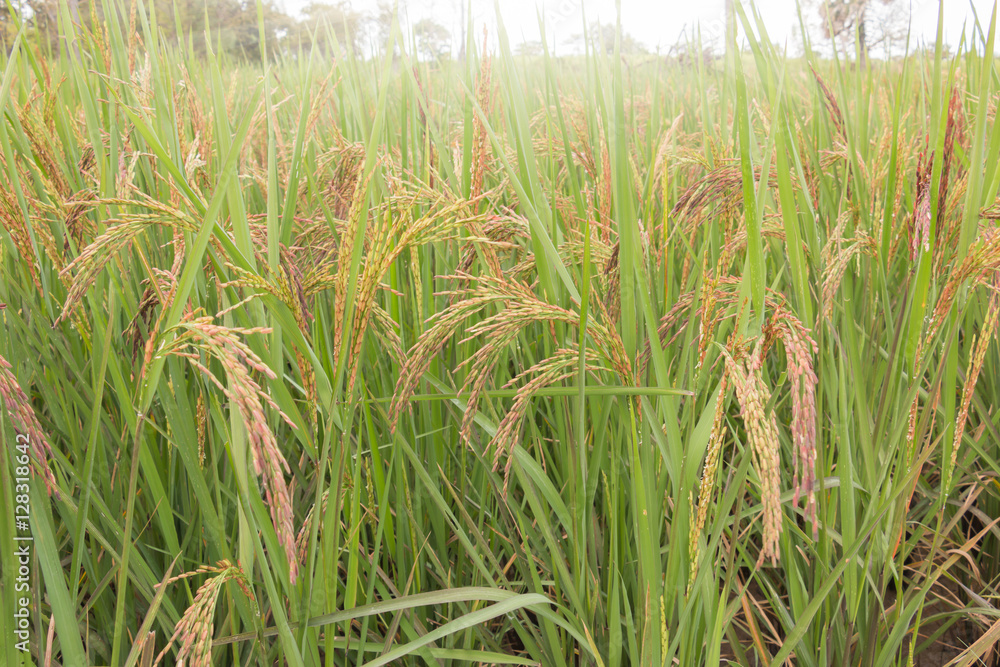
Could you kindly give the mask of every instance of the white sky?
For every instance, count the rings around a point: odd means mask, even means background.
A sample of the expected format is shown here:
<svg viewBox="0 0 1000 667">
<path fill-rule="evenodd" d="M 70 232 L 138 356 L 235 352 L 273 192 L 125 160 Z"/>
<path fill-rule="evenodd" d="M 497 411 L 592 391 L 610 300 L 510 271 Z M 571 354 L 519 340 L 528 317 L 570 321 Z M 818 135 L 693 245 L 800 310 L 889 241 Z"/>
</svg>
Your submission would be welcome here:
<svg viewBox="0 0 1000 667">
<path fill-rule="evenodd" d="M 664 52 L 678 40 L 684 30 L 690 32 L 699 24 L 705 41 L 716 39 L 720 47 L 724 39 L 724 0 L 621 0 L 622 24 L 624 30 L 654 50 L 659 46 Z M 502 18 L 513 47 L 523 41 L 539 39 L 538 13 L 545 15 L 549 44 L 558 51 L 566 51 L 565 42 L 581 32 L 584 21 L 616 22 L 616 0 L 499 0 Z M 773 42 L 787 44 L 790 55 L 800 53 L 799 26 L 795 0 L 757 0 L 756 4 Z M 449 29 L 456 49 L 460 33 L 462 6 L 469 0 L 398 0 L 403 24 L 410 24 L 429 16 Z M 994 0 L 943 0 L 945 9 L 945 37 L 948 44 L 956 47 L 964 24 L 973 25 L 972 5 L 985 25 L 989 22 Z M 911 7 L 913 43 L 935 41 L 939 0 L 895 0 Z M 471 0 L 477 37 L 486 23 L 492 37 L 496 34 L 494 0 Z M 803 12 L 815 42 L 820 41 L 815 1 L 806 0 Z M 356 11 L 369 15 L 375 12 L 379 0 L 349 0 L 348 4 Z M 293 15 L 314 0 L 277 0 Z M 336 4 L 337 0 L 319 0 Z"/>
</svg>

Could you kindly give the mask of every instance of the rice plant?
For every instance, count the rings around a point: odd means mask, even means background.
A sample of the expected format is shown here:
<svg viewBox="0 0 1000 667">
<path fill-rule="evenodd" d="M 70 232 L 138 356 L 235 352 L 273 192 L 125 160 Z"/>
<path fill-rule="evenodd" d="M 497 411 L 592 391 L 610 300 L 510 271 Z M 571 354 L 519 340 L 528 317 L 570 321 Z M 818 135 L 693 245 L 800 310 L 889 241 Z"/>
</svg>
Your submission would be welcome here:
<svg viewBox="0 0 1000 667">
<path fill-rule="evenodd" d="M 62 49 L 47 48 L 21 23 L 0 62 L 0 380 L 2 460 L 2 665 L 144 665 L 850 665 L 994 664 L 1000 639 L 1000 378 L 996 332 L 1000 300 L 1000 137 L 994 15 L 968 27 L 956 53 L 946 55 L 941 27 L 935 48 L 886 59 L 829 59 L 807 42 L 801 59 L 778 52 L 754 6 L 735 4 L 746 48 L 731 33 L 724 58 L 686 62 L 587 47 L 582 56 L 514 56 L 504 29 L 480 42 L 470 29 L 465 60 L 426 60 L 406 53 L 398 23 L 382 56 L 367 57 L 329 33 L 302 50 L 269 49 L 259 2 L 260 59 L 217 51 L 222 40 L 167 37 L 157 4 L 102 0 L 79 22 L 61 4 Z"/>
</svg>

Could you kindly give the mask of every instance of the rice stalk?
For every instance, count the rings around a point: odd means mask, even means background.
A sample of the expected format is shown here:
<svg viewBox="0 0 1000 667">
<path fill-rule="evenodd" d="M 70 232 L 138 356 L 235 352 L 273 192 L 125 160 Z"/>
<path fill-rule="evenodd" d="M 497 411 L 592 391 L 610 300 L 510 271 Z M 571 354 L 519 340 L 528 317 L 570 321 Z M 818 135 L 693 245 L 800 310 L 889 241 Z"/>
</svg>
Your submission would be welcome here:
<svg viewBox="0 0 1000 667">
<path fill-rule="evenodd" d="M 156 349 L 155 356 L 161 358 L 171 355 L 185 358 L 235 404 L 246 425 L 249 438 L 252 465 L 256 475 L 264 478 L 265 497 L 279 542 L 284 548 L 289 567 L 290 582 L 294 583 L 298 573 L 298 562 L 295 551 L 294 510 L 285 475 L 290 473 L 290 468 L 278 445 L 274 432 L 270 427 L 264 411 L 265 406 L 271 407 L 290 427 L 295 428 L 294 423 L 277 405 L 252 376 L 250 372 L 256 372 L 272 380 L 276 378 L 275 373 L 240 339 L 254 334 L 266 334 L 272 331 L 268 328 L 232 328 L 214 324 L 211 316 L 196 317 L 190 313 L 171 331 L 166 331 L 161 338 L 173 337 Z M 221 363 L 227 379 L 225 383 L 202 361 L 202 354 Z"/>
<path fill-rule="evenodd" d="M 12 371 L 12 365 L 0 355 L 0 396 L 13 426 L 18 434 L 16 440 L 19 445 L 26 444 L 32 455 L 35 473 L 41 477 L 44 482 L 49 495 L 59 496 L 57 483 L 49 465 L 48 458 L 51 453 L 51 447 L 27 396 L 22 389 Z"/>
<path fill-rule="evenodd" d="M 232 581 L 236 583 L 244 594 L 252 603 L 256 604 L 256 599 L 251 588 L 251 582 L 241 567 L 223 559 L 214 566 L 201 566 L 195 570 L 169 579 L 165 585 L 201 574 L 213 574 L 199 588 L 193 601 L 175 627 L 174 632 L 153 663 L 154 666 L 160 664 L 175 642 L 180 641 L 175 664 L 193 667 L 212 667 L 212 643 L 214 632 L 214 616 L 218 599 L 226 583 Z"/>
</svg>

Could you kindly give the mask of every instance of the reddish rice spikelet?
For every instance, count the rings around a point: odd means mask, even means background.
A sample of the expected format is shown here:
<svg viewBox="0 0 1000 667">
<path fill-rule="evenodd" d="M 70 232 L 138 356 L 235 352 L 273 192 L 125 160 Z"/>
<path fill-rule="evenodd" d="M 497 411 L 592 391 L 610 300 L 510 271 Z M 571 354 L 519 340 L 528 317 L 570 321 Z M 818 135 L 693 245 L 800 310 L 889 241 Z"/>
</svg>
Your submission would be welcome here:
<svg viewBox="0 0 1000 667">
<path fill-rule="evenodd" d="M 290 580 L 294 583 L 297 577 L 298 562 L 295 556 L 292 501 L 284 475 L 290 473 L 290 468 L 279 448 L 264 411 L 264 405 L 271 406 L 293 429 L 296 425 L 278 407 L 271 398 L 251 376 L 250 371 L 256 371 L 271 379 L 277 377 L 272 370 L 237 336 L 271 332 L 268 328 L 243 329 L 225 327 L 213 324 L 210 317 L 187 317 L 177 325 L 178 335 L 169 344 L 157 350 L 157 356 L 175 355 L 186 358 L 236 406 L 246 426 L 253 468 L 256 475 L 264 477 L 265 500 L 269 508 L 278 538 L 284 549 L 290 567 Z M 221 362 L 229 384 L 222 382 L 199 358 L 199 351 Z"/>
<path fill-rule="evenodd" d="M 160 328 L 167 310 L 173 302 L 177 287 L 176 275 L 179 270 L 179 261 L 175 259 L 173 272 L 169 272 L 153 269 L 155 274 L 152 288 L 158 304 L 162 299 L 160 314 L 152 328 L 148 333 L 145 344 L 143 360 L 139 375 L 140 383 L 145 376 L 145 373 L 153 357 Z M 136 319 L 144 316 L 141 303 L 140 308 L 126 332 L 138 338 L 140 333 Z M 179 250 L 175 250 L 176 253 L 183 254 L 183 245 Z M 136 326 L 134 333 L 131 329 L 134 322 Z M 147 304 L 147 308 L 152 308 L 152 304 Z M 151 311 L 147 317 L 151 318 Z"/>
<path fill-rule="evenodd" d="M 480 197 L 483 193 L 483 180 L 491 161 L 489 136 L 483 119 L 489 116 L 493 109 L 493 91 L 491 79 L 492 69 L 492 60 L 486 52 L 486 27 L 483 26 L 483 57 L 476 86 L 476 101 L 481 113 L 474 113 L 472 117 L 472 183 L 469 198 L 474 202 L 472 211 L 477 214 L 480 209 Z M 483 245 L 482 252 L 487 266 L 494 276 L 502 275 L 500 263 L 493 248 Z M 473 235 L 481 238 L 485 234 L 478 221 L 473 221 L 469 228 Z"/>
<path fill-rule="evenodd" d="M 527 220 L 522 216 L 515 214 L 488 215 L 477 229 L 470 225 L 470 232 L 475 236 L 484 237 L 489 243 L 466 244 L 457 268 L 457 273 L 470 273 L 477 255 L 477 247 L 481 250 L 494 276 L 500 276 L 503 272 L 499 264 L 498 250 L 517 250 L 518 246 L 513 241 L 517 238 L 526 239 L 530 238 Z M 529 255 L 530 268 L 521 264 L 512 272 L 519 275 L 522 270 L 525 274 L 534 269 L 534 255 Z"/>
<path fill-rule="evenodd" d="M 686 222 L 681 226 L 684 231 L 692 233 L 702 225 L 714 204 L 722 211 L 722 218 L 727 220 L 734 217 L 743 201 L 742 176 L 741 167 L 737 164 L 725 164 L 710 171 L 687 188 L 678 199 L 670 213 L 670 219 L 675 220 L 686 218 Z M 777 189 L 777 171 L 773 167 L 768 174 L 768 188 Z M 763 177 L 763 170 L 759 166 L 754 169 L 754 179 L 758 181 Z"/>
<path fill-rule="evenodd" d="M 302 285 L 301 272 L 293 265 L 279 264 L 276 271 L 272 271 L 265 263 L 261 265 L 262 276 L 227 263 L 227 268 L 236 276 L 234 280 L 220 284 L 220 289 L 232 286 L 247 287 L 272 295 L 287 306 L 292 313 L 297 325 L 304 336 L 309 337 L 309 329 L 308 322 L 311 317 L 309 313 Z"/>
<path fill-rule="evenodd" d="M 443 311 L 436 313 L 427 321 L 431 326 L 423 333 L 408 353 L 406 363 L 400 371 L 389 412 L 390 428 L 394 433 L 400 415 L 406 407 L 420 380 L 445 342 L 452 337 L 465 320 L 493 304 L 508 302 L 528 302 L 537 300 L 529 288 L 517 282 L 488 276 L 479 276 L 476 286 L 442 293 L 448 295 L 454 294 L 461 298 Z M 462 274 L 452 277 L 462 280 L 472 280 L 473 276 Z"/>
<path fill-rule="evenodd" d="M 986 352 L 996 329 L 1000 307 L 1000 295 L 995 291 L 991 298 L 990 303 L 984 323 L 978 334 L 973 334 L 969 367 L 965 383 L 963 387 L 961 406 L 957 417 L 951 456 L 950 467 L 948 471 L 949 478 L 944 487 L 950 489 L 950 478 L 953 474 L 957 461 L 958 451 L 962 441 L 973 394 L 985 359 Z"/>
<path fill-rule="evenodd" d="M 671 147 L 674 138 L 677 134 L 684 116 L 683 112 L 680 112 L 673 120 L 670 126 L 663 134 L 658 146 L 655 158 L 653 162 L 653 181 L 664 186 L 667 182 L 667 175 L 669 162 L 668 157 L 671 152 Z M 661 191 L 665 201 L 665 192 Z"/>
<path fill-rule="evenodd" d="M 138 33 L 136 29 L 136 12 L 137 4 L 136 0 L 130 2 L 129 12 L 128 45 L 128 65 L 130 74 L 134 73 L 135 67 L 136 50 L 139 39 Z"/>
<path fill-rule="evenodd" d="M 147 213 L 123 214 L 118 218 L 108 221 L 109 227 L 60 272 L 60 277 L 64 278 L 75 273 L 62 311 L 53 324 L 55 326 L 68 317 L 107 264 L 148 227 L 155 224 L 162 224 L 185 231 L 196 232 L 199 227 L 189 215 L 144 196 L 141 200 L 97 199 L 77 203 L 92 207 L 106 204 L 124 206 L 141 206 L 153 212 Z"/>
<path fill-rule="evenodd" d="M 123 333 L 123 338 L 128 341 L 132 350 L 132 362 L 136 361 L 140 349 L 145 347 L 145 341 L 143 337 L 143 330 L 148 331 L 151 323 L 155 308 L 160 304 L 159 297 L 152 287 L 147 287 L 142 294 L 136 313 Z"/>
<path fill-rule="evenodd" d="M 375 171 L 374 167 L 370 172 L 366 174 L 356 182 L 347 219 L 348 223 L 340 240 L 339 245 L 342 251 L 352 252 L 361 222 L 362 211 L 366 202 L 370 183 Z M 335 289 L 334 348 L 338 353 L 341 348 L 344 333 L 347 291 L 352 262 L 349 257 L 341 257 L 339 262 L 334 285 Z"/>
<path fill-rule="evenodd" d="M 353 337 L 349 357 L 348 389 L 353 389 L 361 359 L 361 351 L 368 325 L 376 305 L 375 296 L 381 285 L 382 278 L 403 251 L 414 246 L 456 237 L 463 226 L 468 226 L 470 230 L 479 230 L 479 224 L 483 217 L 470 213 L 477 203 L 457 198 L 451 198 L 438 194 L 434 202 L 434 207 L 424 215 L 403 226 L 399 222 L 408 218 L 394 214 L 391 205 L 383 208 L 372 226 L 371 245 L 359 283 L 355 309 L 354 328 L 357 333 Z M 467 241 L 481 245 L 493 259 L 486 262 L 497 277 L 502 275 L 499 263 L 486 239 L 476 236 Z"/>
<path fill-rule="evenodd" d="M 358 184 L 365 157 L 365 146 L 361 143 L 350 143 L 337 130 L 334 136 L 337 145 L 325 154 L 318 157 L 316 171 L 323 174 L 331 164 L 335 166 L 324 196 L 332 212 L 337 219 L 348 219 L 349 214 Z"/>
<path fill-rule="evenodd" d="M 709 440 L 699 490 L 696 520 L 692 525 L 689 549 L 691 555 L 688 588 L 693 584 L 697 571 L 697 555 L 699 540 L 707 520 L 708 509 L 713 491 L 722 449 L 727 432 L 725 420 L 725 399 L 728 388 L 727 374 L 723 372 Z"/>
<path fill-rule="evenodd" d="M 697 332 L 698 348 L 698 354 L 696 364 L 696 370 L 700 369 L 703 365 L 712 336 L 715 324 L 715 298 L 718 285 L 718 272 L 710 273 L 708 268 L 706 255 L 704 259 L 702 272 L 705 277 L 702 287 L 702 306 L 700 310 L 701 315 Z"/>
<path fill-rule="evenodd" d="M 56 195 L 55 200 L 62 201 L 69 198 L 72 191 L 64 175 L 53 139 L 56 135 L 44 126 L 44 109 L 41 114 L 33 106 L 33 100 L 29 100 L 23 107 L 14 104 L 24 134 L 30 146 L 31 154 L 26 159 L 33 159 L 42 167 L 33 173 L 42 183 L 48 192 Z"/>
<path fill-rule="evenodd" d="M 509 486 L 511 466 L 513 461 L 513 450 L 520 439 L 520 429 L 533 397 L 539 390 L 576 376 L 580 357 L 579 349 L 568 348 L 559 350 L 551 357 L 533 366 L 504 385 L 508 387 L 528 377 L 532 378 L 518 390 L 510 410 L 502 419 L 490 444 L 494 451 L 494 471 L 499 470 L 501 462 L 505 457 L 503 494 L 506 498 Z M 599 358 L 593 350 L 587 349 L 585 357 L 585 369 L 594 372 L 602 370 Z"/>
<path fill-rule="evenodd" d="M 34 460 L 36 473 L 40 474 L 45 484 L 48 494 L 58 498 L 59 494 L 55 478 L 48 464 L 48 457 L 51 453 L 51 448 L 44 432 L 27 397 L 11 371 L 12 366 L 0 355 L 0 396 L 14 427 L 18 434 L 17 439 L 18 444 L 25 444 L 22 439 L 26 440 Z"/>
<path fill-rule="evenodd" d="M 611 322 L 617 322 L 620 316 L 620 243 L 615 243 L 612 247 L 612 253 L 605 265 L 603 273 L 607 287 L 604 302 L 604 306 Z"/>
<path fill-rule="evenodd" d="M 484 176 L 490 160 L 490 147 L 488 134 L 482 119 L 479 114 L 473 114 L 473 148 L 471 198 L 476 199 L 482 192 Z M 487 54 L 487 31 L 484 25 L 483 36 L 483 53 L 480 71 L 477 82 L 477 103 L 482 112 L 483 116 L 489 116 L 492 110 L 492 102 L 493 98 L 491 76 L 492 67 L 491 59 Z"/>
<path fill-rule="evenodd" d="M 942 168 L 938 193 L 936 236 L 940 239 L 938 257 L 943 257 L 943 252 L 947 249 L 952 248 L 959 232 L 958 225 L 954 224 L 961 218 L 948 220 L 947 214 L 949 209 L 949 197 L 952 192 L 960 193 L 967 185 L 963 166 L 960 162 L 955 165 L 954 158 L 956 144 L 964 148 L 966 144 L 965 129 L 965 122 L 962 105 L 962 97 L 959 87 L 955 87 L 949 102 L 943 150 Z M 952 175 L 953 165 L 958 167 L 957 174 Z"/>
<path fill-rule="evenodd" d="M 932 222 L 936 231 L 937 244 L 942 250 L 954 240 L 956 230 L 947 228 L 946 213 L 948 209 L 949 192 L 952 187 L 951 173 L 956 143 L 961 146 L 966 143 L 964 130 L 965 124 L 962 114 L 962 99 L 960 91 L 956 86 L 949 101 L 943 149 L 940 178 L 937 195 L 937 211 L 931 211 L 931 193 L 933 174 L 936 155 L 934 151 L 928 152 L 929 137 L 925 137 L 924 149 L 918 156 L 916 179 L 916 194 L 913 215 L 913 233 L 911 243 L 911 261 L 915 261 L 920 251 L 930 252 L 930 237 Z M 960 185 L 963 178 L 960 173 L 956 183 Z"/>
<path fill-rule="evenodd" d="M 874 256 L 878 251 L 878 247 L 874 239 L 861 230 L 856 230 L 856 237 L 852 239 L 843 239 L 843 233 L 851 217 L 850 212 L 844 212 L 838 219 L 821 253 L 824 266 L 822 292 L 823 316 L 826 320 L 832 317 L 835 297 L 851 260 L 863 254 Z"/>
<path fill-rule="evenodd" d="M 606 243 L 610 243 L 610 232 L 612 224 L 611 218 L 612 200 L 612 176 L 609 152 L 607 143 L 602 130 L 600 138 L 602 166 L 601 175 L 599 186 L 600 215 L 599 220 L 602 233 L 602 240 Z"/>
<path fill-rule="evenodd" d="M 28 228 L 28 224 L 24 217 L 14 196 L 13 190 L 6 187 L 0 187 L 0 223 L 7 229 L 18 252 L 27 269 L 36 289 L 41 290 L 41 285 L 36 267 L 35 256 Z"/>
<path fill-rule="evenodd" d="M 862 233 L 848 245 L 839 250 L 825 270 L 822 288 L 823 314 L 824 318 L 828 319 L 832 318 L 836 295 L 844 275 L 852 259 L 862 255 L 874 255 L 876 249 L 873 239 Z"/>
<path fill-rule="evenodd" d="M 158 666 L 177 639 L 181 641 L 175 664 L 191 667 L 211 667 L 212 663 L 211 653 L 214 625 L 214 613 L 219 596 L 225 583 L 233 580 L 249 599 L 255 609 L 257 604 L 247 576 L 240 565 L 233 565 L 230 561 L 222 560 L 215 567 L 203 566 L 194 571 L 168 579 L 167 584 L 199 574 L 210 573 L 216 575 L 206 580 L 199 588 L 193 601 L 175 627 L 174 633 L 153 664 Z"/>
<path fill-rule="evenodd" d="M 818 353 L 818 346 L 798 319 L 782 306 L 775 313 L 769 326 L 774 335 L 781 339 L 786 355 L 788 380 L 791 386 L 793 413 L 791 428 L 793 439 L 793 505 L 797 505 L 804 492 L 806 500 L 806 515 L 812 523 L 814 539 L 818 539 L 817 507 L 815 498 L 817 449 L 815 389 L 818 379 L 814 371 L 812 355 Z"/>
<path fill-rule="evenodd" d="M 197 434 L 199 458 L 199 463 L 203 468 L 205 459 L 205 448 L 207 440 L 208 414 L 203 393 L 199 393 L 197 398 L 196 409 Z"/>
<path fill-rule="evenodd" d="M 462 364 L 469 366 L 469 372 L 461 392 L 471 392 L 460 431 L 466 440 L 470 440 L 479 398 L 484 390 L 501 355 L 526 326 L 536 323 L 552 325 L 559 321 L 574 326 L 579 324 L 579 314 L 540 300 L 527 286 L 510 279 L 500 279 L 490 276 L 479 276 L 475 285 L 441 293 L 453 297 L 451 306 L 429 319 L 430 326 L 411 349 L 401 372 L 390 408 L 390 423 L 394 429 L 399 415 L 434 357 L 465 320 L 493 304 L 503 307 L 501 311 L 471 326 L 463 343 L 481 336 L 486 343 Z M 603 355 L 627 384 L 632 380 L 631 365 L 616 331 L 596 321 L 588 330 L 594 339 L 596 351 Z M 465 273 L 454 277 L 464 282 L 473 279 Z"/>
<path fill-rule="evenodd" d="M 1000 269 L 1000 231 L 988 230 L 969 248 L 967 256 L 960 264 L 952 269 L 934 309 L 927 332 L 921 343 L 921 349 L 925 341 L 930 341 L 935 337 L 946 318 L 961 287 L 972 278 L 974 284 L 983 283 L 989 274 Z"/>
<path fill-rule="evenodd" d="M 926 149 L 918 157 L 917 174 L 916 178 L 917 186 L 913 216 L 913 231 L 911 243 L 911 261 L 915 261 L 921 249 L 925 252 L 930 251 L 930 234 L 932 219 L 930 185 L 933 161 L 933 154 L 927 160 Z"/>
<path fill-rule="evenodd" d="M 91 190 L 83 190 L 74 194 L 71 201 L 65 203 L 66 214 L 65 225 L 68 234 L 64 242 L 64 252 L 68 252 L 70 236 L 78 246 L 82 244 L 85 236 L 94 232 L 94 224 L 85 216 L 90 207 L 85 203 L 96 198 L 96 194 Z"/>
<path fill-rule="evenodd" d="M 298 533 L 296 540 L 298 559 L 300 563 L 304 563 L 306 559 L 308 543 L 312 523 L 317 515 L 315 503 L 308 512 Z M 321 517 L 325 515 L 330 491 L 328 489 L 322 493 L 320 501 L 320 508 L 318 514 Z M 320 520 L 319 529 L 322 530 L 322 520 Z"/>
<path fill-rule="evenodd" d="M 810 69 L 823 94 L 826 107 L 837 131 L 839 136 L 846 141 L 846 134 L 844 118 L 838 102 L 832 92 L 814 68 L 810 64 Z"/>
<path fill-rule="evenodd" d="M 741 415 L 746 426 L 760 483 L 763 512 L 763 544 L 757 564 L 758 568 L 768 557 L 775 566 L 778 559 L 778 542 L 782 529 L 782 514 L 780 502 L 779 445 L 775 416 L 765 414 L 765 407 L 770 399 L 770 393 L 760 375 L 759 369 L 761 354 L 760 341 L 747 361 L 737 361 L 726 351 L 724 355 L 728 374 L 733 383 L 741 410 Z"/>
<path fill-rule="evenodd" d="M 470 392 L 461 427 L 461 433 L 468 443 L 472 438 L 472 430 L 480 396 L 491 378 L 493 370 L 507 348 L 528 325 L 535 323 L 549 323 L 560 321 L 570 324 L 578 323 L 578 317 L 572 312 L 536 300 L 511 302 L 499 313 L 476 324 L 468 329 L 468 337 L 461 342 L 466 342 L 481 336 L 486 342 L 474 355 L 461 364 L 471 366 L 461 393 Z"/>
<path fill-rule="evenodd" d="M 710 274 L 707 268 L 707 256 L 703 270 L 703 275 L 708 276 L 703 285 L 701 316 L 698 334 L 699 346 L 698 359 L 695 368 L 701 368 L 707 354 L 708 347 L 712 341 L 715 328 L 720 318 L 716 311 L 717 294 L 720 283 L 720 279 L 728 269 L 731 261 L 732 253 L 730 244 L 726 242 L 720 255 L 715 271 Z"/>
</svg>

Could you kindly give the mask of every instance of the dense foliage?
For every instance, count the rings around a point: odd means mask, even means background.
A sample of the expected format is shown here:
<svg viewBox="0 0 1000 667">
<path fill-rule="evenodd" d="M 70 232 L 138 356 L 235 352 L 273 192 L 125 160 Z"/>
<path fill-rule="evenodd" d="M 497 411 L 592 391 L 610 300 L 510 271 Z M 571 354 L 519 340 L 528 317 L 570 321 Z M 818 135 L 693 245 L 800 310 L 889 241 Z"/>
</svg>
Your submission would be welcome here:
<svg viewBox="0 0 1000 667">
<path fill-rule="evenodd" d="M 99 0 L 16 0 L 11 5 L 0 8 L 0 42 L 8 52 L 22 23 L 28 40 L 34 44 L 39 55 L 49 57 L 66 49 L 64 24 L 82 25 L 90 33 L 95 25 L 105 24 L 111 12 L 119 22 L 129 22 L 129 12 L 136 12 L 158 27 L 163 39 L 204 57 L 210 47 L 215 53 L 238 58 L 260 59 L 262 39 L 269 58 L 309 51 L 314 42 L 321 49 L 329 48 L 329 37 L 334 36 L 344 50 L 349 47 L 358 51 L 384 43 L 384 36 L 380 37 L 391 25 L 392 14 L 385 0 L 378 5 L 379 10 L 369 15 L 352 9 L 348 2 L 312 2 L 305 6 L 297 18 L 271 0 L 260 2 L 249 0 L 148 0 L 144 2 L 105 3 Z"/>
<path fill-rule="evenodd" d="M 995 336 L 1000 297 L 1000 135 L 993 27 L 973 25 L 963 50 L 860 65 L 777 54 L 756 17 L 737 6 L 740 23 L 765 37 L 716 60 L 671 61 L 596 49 L 579 58 L 513 57 L 503 32 L 489 49 L 469 42 L 465 62 L 420 62 L 388 45 L 385 59 L 347 58 L 332 31 L 307 54 L 246 59 L 166 38 L 142 11 L 111 5 L 54 53 L 18 29 L 2 68 L 0 136 L 0 396 L 4 405 L 0 485 L 7 508 L 15 506 L 15 442 L 31 442 L 32 654 L 20 655 L 11 641 L 17 559 L 3 558 L 1 631 L 5 664 L 152 664 L 245 665 L 522 664 L 526 665 L 905 664 L 956 636 L 968 665 L 1000 639 L 996 591 L 1000 565 L 1000 377 Z M 0 519 L 3 554 L 22 530 L 5 511 Z"/>
</svg>

